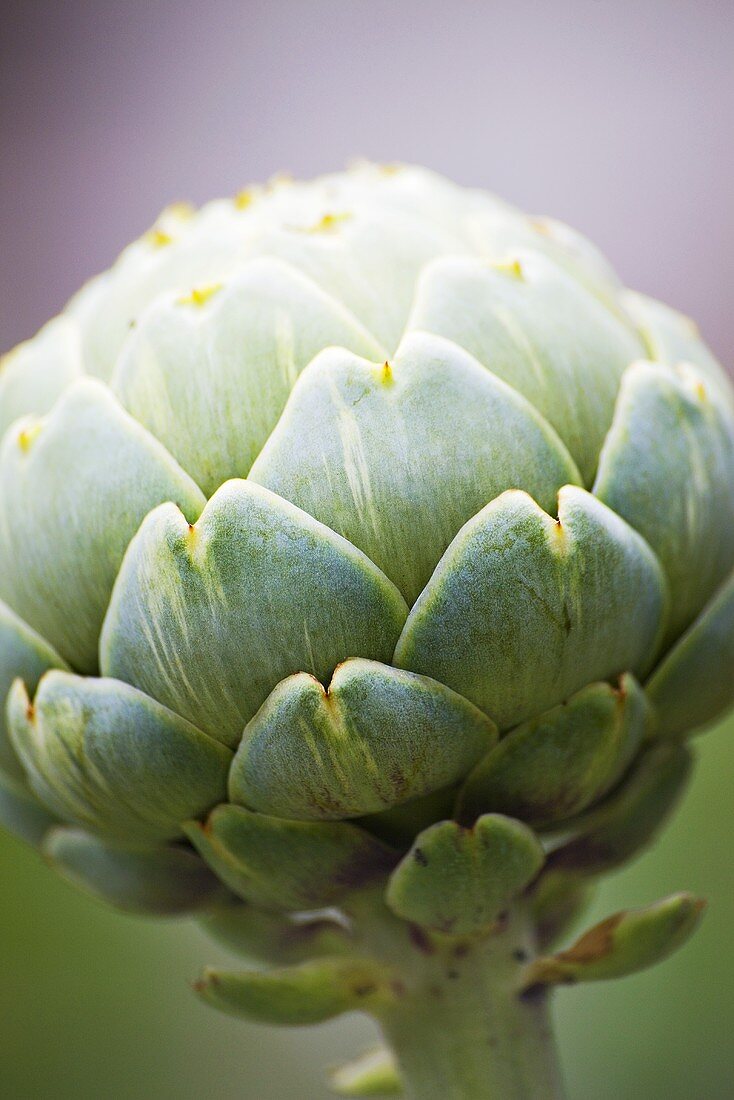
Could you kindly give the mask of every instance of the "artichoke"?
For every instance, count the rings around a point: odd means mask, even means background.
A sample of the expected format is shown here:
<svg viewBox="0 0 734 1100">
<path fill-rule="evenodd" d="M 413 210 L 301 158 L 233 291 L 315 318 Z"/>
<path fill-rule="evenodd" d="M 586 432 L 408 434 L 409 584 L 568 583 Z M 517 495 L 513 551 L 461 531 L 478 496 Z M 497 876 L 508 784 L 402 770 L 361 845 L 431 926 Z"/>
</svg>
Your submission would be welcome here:
<svg viewBox="0 0 734 1100">
<path fill-rule="evenodd" d="M 0 374 L 0 695 L 0 817 L 78 885 L 124 909 L 153 914 L 197 913 L 215 937 L 272 969 L 206 972 L 196 988 L 207 1002 L 258 1021 L 306 1024 L 358 1007 L 378 1018 L 391 1048 L 337 1073 L 333 1086 L 352 1096 L 399 1091 L 421 1100 L 560 1096 L 546 1009 L 553 985 L 622 975 L 660 959 L 693 930 L 702 905 L 687 893 L 614 917 L 553 954 L 599 877 L 642 850 L 671 810 L 691 770 L 685 737 L 719 717 L 734 699 L 734 389 L 688 319 L 622 286 L 604 258 L 577 232 L 416 168 L 363 166 L 305 184 L 282 179 L 201 208 L 172 207 L 35 337 L 4 357 Z"/>
</svg>

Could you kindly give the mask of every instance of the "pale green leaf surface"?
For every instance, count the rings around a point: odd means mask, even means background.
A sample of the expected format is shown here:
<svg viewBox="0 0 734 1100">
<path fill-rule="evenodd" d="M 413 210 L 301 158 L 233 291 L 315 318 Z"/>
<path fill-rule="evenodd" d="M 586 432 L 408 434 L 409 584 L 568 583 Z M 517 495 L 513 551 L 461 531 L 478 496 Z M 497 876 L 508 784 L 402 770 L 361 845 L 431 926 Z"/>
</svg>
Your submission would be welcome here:
<svg viewBox="0 0 734 1100">
<path fill-rule="evenodd" d="M 280 965 L 303 963 L 308 959 L 322 958 L 326 955 L 351 955 L 355 946 L 346 922 L 333 919 L 332 915 L 321 911 L 312 913 L 288 913 L 267 909 L 231 897 L 228 901 L 218 904 L 198 922 L 204 931 L 230 952 L 263 963 L 276 963 Z"/>
<path fill-rule="evenodd" d="M 455 344 L 440 338 L 414 333 L 404 340 L 394 360 L 387 368 L 334 349 L 323 353 L 303 373 L 274 432 L 254 466 L 249 477 L 298 505 L 362 549 L 413 603 L 459 528 L 486 504 L 508 488 L 523 488 L 548 509 L 552 507 L 561 484 L 580 481 L 579 473 L 554 431 L 519 394 L 489 373 Z"/>
<path fill-rule="evenodd" d="M 57 824 L 57 818 L 44 807 L 22 781 L 0 771 L 0 825 L 10 833 L 34 846 L 39 845 L 47 831 Z"/>
<path fill-rule="evenodd" d="M 400 917 L 439 932 L 459 935 L 470 934 L 485 929 L 536 875 L 542 866 L 544 858 L 540 843 L 531 830 L 523 823 L 498 814 L 488 814 L 479 818 L 470 830 L 452 821 L 444 821 L 430 827 L 417 837 L 410 851 L 392 873 L 386 895 L 387 904 Z"/>
<path fill-rule="evenodd" d="M 109 391 L 98 381 L 84 378 L 69 388 L 46 419 L 20 422 L 5 437 L 0 454 L 0 596 L 72 665 L 83 672 L 96 672 L 98 638 L 112 588 L 126 547 L 146 514 L 161 501 L 175 501 L 193 521 L 205 503 L 202 493 L 162 446 L 121 408 Z"/>
<path fill-rule="evenodd" d="M 218 905 L 200 921 L 204 931 L 232 952 L 242 955 L 251 960 L 281 964 L 296 964 L 313 958 L 352 954 L 354 947 L 353 940 L 346 923 L 322 911 L 308 913 L 291 913 L 262 908 L 232 897 L 227 901 Z"/>
<path fill-rule="evenodd" d="M 621 519 L 584 490 L 569 486 L 559 492 L 559 520 L 553 520 L 525 493 L 510 490 L 489 505 L 459 531 L 409 615 L 395 653 L 394 664 L 435 678 L 468 698 L 506 729 L 563 701 L 587 683 L 610 678 L 628 669 L 639 678 L 652 665 L 665 618 L 667 595 L 662 569 L 644 540 Z"/>
<path fill-rule="evenodd" d="M 405 850 L 410 847 L 415 836 L 430 825 L 454 816 L 458 784 L 435 791 L 430 794 L 357 819 L 358 824 L 380 839 L 398 850 Z"/>
<path fill-rule="evenodd" d="M 190 526 L 174 505 L 161 506 L 146 519 L 128 552 L 115 588 L 101 639 L 101 662 L 104 673 L 132 683 L 225 743 L 236 745 L 246 724 L 281 679 L 298 671 L 308 671 L 322 681 L 328 679 L 338 663 L 356 654 L 388 662 L 408 610 L 401 596 L 377 567 L 348 542 L 288 502 L 251 482 L 232 480 L 212 497 L 196 526 Z"/>
<path fill-rule="evenodd" d="M 194 289 L 222 281 L 241 265 L 245 257 L 243 249 L 249 218 L 243 216 L 229 203 L 218 201 L 207 204 L 197 215 L 183 203 L 165 209 L 152 229 L 125 248 L 111 268 L 86 284 L 68 303 L 65 311 L 80 324 L 85 370 L 107 381 L 111 378 L 120 352 L 139 316 L 158 295 L 173 291 L 185 294 Z"/>
<path fill-rule="evenodd" d="M 125 911 L 150 916 L 171 916 L 184 915 L 204 909 L 226 894 L 220 882 L 196 854 L 185 848 L 177 846 L 132 844 L 105 840 L 79 829 L 60 827 L 49 832 L 43 846 L 43 854 L 57 872 L 74 885 L 102 901 Z"/>
<path fill-rule="evenodd" d="M 734 703 L 734 573 L 726 582 L 659 665 L 646 685 L 646 691 L 655 711 L 661 736 L 676 737 L 706 725 L 723 715 Z"/>
<path fill-rule="evenodd" d="M 0 439 L 14 420 L 29 414 L 41 415 L 48 412 L 64 389 L 82 373 L 80 336 L 78 326 L 73 319 L 62 315 L 51 320 L 30 340 L 24 342 L 0 358 Z"/>
<path fill-rule="evenodd" d="M 377 812 L 446 787 L 463 777 L 497 740 L 497 730 L 491 721 L 471 703 L 436 681 L 369 660 L 350 659 L 338 666 L 327 690 L 313 676 L 303 673 L 282 680 L 247 726 L 232 766 L 229 783 L 229 799 L 253 809 L 294 819 L 337 819 Z"/>
<path fill-rule="evenodd" d="M 254 233 L 247 246 L 249 256 L 276 256 L 298 268 L 344 305 L 390 353 L 395 349 L 402 335 L 413 298 L 416 281 L 423 266 L 437 256 L 466 251 L 467 246 L 451 232 L 421 219 L 365 203 L 337 202 L 331 206 L 322 203 L 323 214 L 314 221 L 313 216 L 294 218 L 280 225 L 267 225 Z"/>
<path fill-rule="evenodd" d="M 64 819 L 119 838 L 153 840 L 180 836 L 182 822 L 205 813 L 224 798 L 231 752 L 183 719 L 128 684 L 104 678 L 85 678 L 59 671 L 45 673 L 32 704 L 21 682 L 17 680 L 9 696 L 8 715 L 13 744 L 25 768 L 31 787 L 41 800 Z"/>
<path fill-rule="evenodd" d="M 162 299 L 147 311 L 126 344 L 114 374 L 113 388 L 126 408 L 162 442 L 209 496 L 229 477 L 245 476 L 275 425 L 299 372 L 323 348 L 335 344 L 371 358 L 385 357 L 381 348 L 344 308 L 296 270 L 279 260 L 255 259 L 202 302 L 190 297 Z"/>
<path fill-rule="evenodd" d="M 573 877 L 560 874 L 542 874 L 534 885 L 530 894 L 532 919 L 535 926 L 538 949 L 545 951 L 555 947 L 559 940 L 576 924 L 582 913 L 590 903 L 595 891 L 595 884 L 587 879 Z"/>
<path fill-rule="evenodd" d="M 110 270 L 86 285 L 72 300 L 66 310 L 82 327 L 85 364 L 90 372 L 109 380 L 131 326 L 157 296 L 173 291 L 182 293 L 225 280 L 256 256 L 272 256 L 289 261 L 344 303 L 392 348 L 400 337 L 420 266 L 435 255 L 475 250 L 467 223 L 481 212 L 511 210 L 490 195 L 461 188 L 421 168 L 406 168 L 396 172 L 371 166 L 298 183 L 281 176 L 264 187 L 251 187 L 233 200 L 214 200 L 197 211 L 180 204 L 163 211 L 152 230 L 126 248 Z"/>
<path fill-rule="evenodd" d="M 460 240 L 465 240 L 473 252 L 476 248 L 475 233 L 477 219 L 494 217 L 509 218 L 518 215 L 513 207 L 495 195 L 483 190 L 466 188 L 424 167 L 399 163 L 383 165 L 363 161 L 349 166 L 348 172 L 329 175 L 322 180 L 324 197 L 336 204 L 333 209 L 350 209 L 364 204 L 396 213 L 403 218 L 420 219 L 432 226 L 439 226 Z"/>
<path fill-rule="evenodd" d="M 519 210 L 506 207 L 485 208 L 472 211 L 470 222 L 470 240 L 482 256 L 501 261 L 521 249 L 539 252 L 567 270 L 569 274 L 614 308 L 618 308 L 616 300 L 620 284 L 619 279 L 609 262 L 596 245 L 578 231 L 556 219 L 545 216 L 530 216 Z"/>
<path fill-rule="evenodd" d="M 20 780 L 24 778 L 24 772 L 9 741 L 5 713 L 6 700 L 13 681 L 17 678 L 22 679 L 30 692 L 34 692 L 41 675 L 49 668 L 66 668 L 65 663 L 50 645 L 17 616 L 7 605 L 0 601 L 0 770 Z"/>
<path fill-rule="evenodd" d="M 694 364 L 705 377 L 724 405 L 728 406 L 730 415 L 734 416 L 734 391 L 731 380 L 702 339 L 694 321 L 665 304 L 647 296 L 627 290 L 622 297 L 625 307 L 636 324 L 645 343 L 650 358 L 664 362 L 671 366 L 682 362 Z"/>
<path fill-rule="evenodd" d="M 474 770 L 467 780 L 459 798 L 459 817 L 471 821 L 484 812 L 495 811 L 515 816 L 534 825 L 544 825 L 579 813 L 604 795 L 621 776 L 637 752 L 646 730 L 647 704 L 642 690 L 632 676 L 623 676 L 618 690 L 605 683 L 589 684 L 563 704 L 516 727 L 500 743 Z"/>
<path fill-rule="evenodd" d="M 579 278 L 594 288 L 596 292 L 611 299 L 620 286 L 619 277 L 606 257 L 597 246 L 579 231 L 558 219 L 543 215 L 530 216 L 529 220 L 534 233 L 534 246 L 548 252 L 556 262 L 562 263 Z"/>
<path fill-rule="evenodd" d="M 608 918 L 585 933 L 568 949 L 554 955 L 537 958 L 527 969 L 524 980 L 526 987 L 613 979 L 630 975 L 655 964 L 668 956 L 687 940 L 699 923 L 705 903 L 688 893 L 678 893 L 641 909 L 623 911 Z"/>
<path fill-rule="evenodd" d="M 261 1023 L 291 1025 L 316 1024 L 353 1010 L 373 1011 L 392 997 L 389 972 L 375 963 L 358 959 L 346 959 L 336 957 L 306 962 L 298 966 L 267 971 L 229 972 L 208 968 L 195 988 L 200 997 L 208 1004 L 225 1012 Z"/>
<path fill-rule="evenodd" d="M 635 363 L 624 374 L 612 426 L 603 447 L 593 492 L 646 538 L 665 570 L 671 593 L 671 610 L 667 636 L 674 639 L 708 600 L 734 564 L 734 424 L 728 423 L 699 370 L 683 365 L 675 369 L 653 363 Z"/>
<path fill-rule="evenodd" d="M 668 743 L 654 746 L 642 755 L 629 774 L 604 802 L 566 825 L 565 834 L 547 858 L 549 873 L 586 877 L 594 877 L 612 870 L 638 855 L 652 840 L 682 795 L 690 775 L 692 758 L 684 746 Z"/>
<path fill-rule="evenodd" d="M 556 430 L 577 464 L 587 485 L 594 476 L 598 454 L 611 419 L 620 377 L 630 362 L 644 354 L 644 348 L 632 329 L 557 264 L 537 253 L 520 250 L 503 262 L 456 257 L 435 261 L 422 272 L 407 329 L 422 330 L 449 338 L 470 352 L 490 371 L 525 396 Z"/>
<path fill-rule="evenodd" d="M 197 822 L 187 822 L 186 833 L 204 859 L 235 894 L 256 904 L 298 910 L 321 908 L 337 901 L 351 890 L 367 886 L 383 877 L 396 861 L 396 855 L 385 845 L 360 828 L 346 823 L 293 821 L 251 812 L 239 806 L 226 804 L 216 808 L 203 825 Z"/>
</svg>

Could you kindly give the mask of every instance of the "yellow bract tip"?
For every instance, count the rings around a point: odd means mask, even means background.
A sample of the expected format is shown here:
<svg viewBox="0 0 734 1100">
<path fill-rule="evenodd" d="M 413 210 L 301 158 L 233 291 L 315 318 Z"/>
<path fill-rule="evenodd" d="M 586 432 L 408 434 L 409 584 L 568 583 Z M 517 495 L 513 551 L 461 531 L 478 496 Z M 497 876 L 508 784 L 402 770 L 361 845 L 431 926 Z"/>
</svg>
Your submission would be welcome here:
<svg viewBox="0 0 734 1100">
<path fill-rule="evenodd" d="M 180 200 L 170 204 L 165 210 L 164 214 L 170 215 L 182 221 L 191 219 L 195 213 L 195 208 L 193 204 L 186 200 Z"/>
<path fill-rule="evenodd" d="M 22 452 L 27 453 L 42 429 L 42 422 L 38 421 L 19 432 L 17 441 Z"/>
<path fill-rule="evenodd" d="M 520 280 L 524 279 L 523 267 L 518 259 L 505 261 L 493 262 L 490 265 L 498 272 Z"/>
<path fill-rule="evenodd" d="M 214 295 L 221 289 L 222 283 L 216 283 L 192 289 L 190 294 L 178 299 L 178 304 L 185 305 L 189 305 L 202 306 Z"/>
<path fill-rule="evenodd" d="M 157 227 L 153 227 L 146 235 L 145 238 L 153 247 L 158 248 L 163 247 L 170 244 L 173 239 L 170 234 Z"/>
<path fill-rule="evenodd" d="M 251 188 L 244 188 L 235 194 L 233 201 L 236 209 L 241 210 L 247 209 L 252 203 L 255 197 L 255 191 Z"/>
<path fill-rule="evenodd" d="M 342 223 L 349 220 L 353 215 L 348 212 L 341 212 L 339 213 L 326 213 L 315 223 L 311 226 L 306 228 L 306 232 L 313 233 L 332 232 L 338 228 Z"/>
<path fill-rule="evenodd" d="M 266 185 L 266 186 L 270 191 L 282 186 L 289 186 L 294 182 L 294 178 L 291 172 L 287 171 L 280 171 L 271 176 Z"/>
<path fill-rule="evenodd" d="M 529 219 L 531 225 L 534 230 L 540 234 L 547 237 L 552 235 L 550 227 L 545 219 L 538 217 Z"/>
<path fill-rule="evenodd" d="M 551 538 L 552 544 L 556 547 L 559 552 L 564 552 L 567 547 L 567 533 L 565 528 L 560 519 L 556 519 L 553 524 Z"/>
</svg>

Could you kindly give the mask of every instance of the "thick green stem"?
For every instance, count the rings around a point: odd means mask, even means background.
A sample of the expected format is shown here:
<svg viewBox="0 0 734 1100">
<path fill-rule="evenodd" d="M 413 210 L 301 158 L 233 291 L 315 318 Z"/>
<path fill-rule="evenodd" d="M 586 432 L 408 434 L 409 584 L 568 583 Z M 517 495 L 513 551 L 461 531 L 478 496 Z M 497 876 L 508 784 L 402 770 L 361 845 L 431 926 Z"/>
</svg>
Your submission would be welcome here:
<svg viewBox="0 0 734 1100">
<path fill-rule="evenodd" d="M 558 1100 L 562 1093 L 548 1017 L 545 998 L 524 1001 L 498 985 L 492 975 L 468 968 L 456 977 L 445 976 L 443 985 L 426 985 L 383 1021 L 383 1028 L 401 1069 L 408 1096 L 416 1100 Z"/>
<path fill-rule="evenodd" d="M 520 972 L 535 949 L 533 931 L 523 910 L 512 912 L 492 934 L 480 939 L 449 940 L 443 937 L 429 937 L 399 922 L 390 925 L 384 918 L 378 931 L 373 914 L 369 934 L 373 948 L 399 968 L 401 982 L 395 1002 L 380 1013 L 380 1024 L 400 1066 L 407 1096 L 413 1100 L 560 1100 L 563 1092 L 549 1019 L 547 998 L 544 992 L 523 997 L 519 992 Z"/>
</svg>

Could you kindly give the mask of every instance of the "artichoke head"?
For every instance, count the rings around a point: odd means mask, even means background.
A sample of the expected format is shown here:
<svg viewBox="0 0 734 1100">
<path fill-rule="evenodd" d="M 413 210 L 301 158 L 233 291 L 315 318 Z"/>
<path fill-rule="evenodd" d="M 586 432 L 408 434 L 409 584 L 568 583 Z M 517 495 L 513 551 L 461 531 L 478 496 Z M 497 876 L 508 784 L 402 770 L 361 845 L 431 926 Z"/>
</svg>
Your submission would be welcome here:
<svg viewBox="0 0 734 1100">
<path fill-rule="evenodd" d="M 35 337 L 3 358 L 0 374 L 0 818 L 43 848 L 65 875 L 124 908 L 147 912 L 206 912 L 215 931 L 256 954 L 300 963 L 315 943 L 339 960 L 344 931 L 338 923 L 299 917 L 377 884 L 395 915 L 441 934 L 466 934 L 494 922 L 512 897 L 534 888 L 542 928 L 554 926 L 555 900 L 581 896 L 581 882 L 633 855 L 666 815 L 689 770 L 684 738 L 717 718 L 734 700 L 734 390 L 686 317 L 622 287 L 604 258 L 582 236 L 551 220 L 530 218 L 486 193 L 460 188 L 422 169 L 363 166 L 307 184 L 280 180 L 199 209 L 172 207 Z"/>
</svg>

